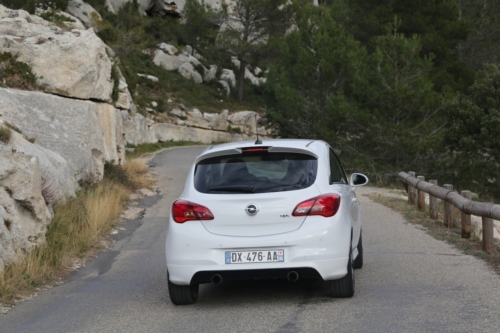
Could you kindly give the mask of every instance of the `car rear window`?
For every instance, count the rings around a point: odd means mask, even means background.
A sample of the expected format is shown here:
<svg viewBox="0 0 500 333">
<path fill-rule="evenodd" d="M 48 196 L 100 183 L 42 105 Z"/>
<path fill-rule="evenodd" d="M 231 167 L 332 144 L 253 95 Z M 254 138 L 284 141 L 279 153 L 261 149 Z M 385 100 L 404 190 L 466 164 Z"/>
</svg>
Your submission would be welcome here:
<svg viewBox="0 0 500 333">
<path fill-rule="evenodd" d="M 260 152 L 240 155 L 219 156 L 200 161 L 195 167 L 194 184 L 197 191 L 204 193 L 222 194 L 231 193 L 263 193 L 300 190 L 310 186 L 315 182 L 317 171 L 317 159 L 311 155 L 296 153 Z"/>
</svg>

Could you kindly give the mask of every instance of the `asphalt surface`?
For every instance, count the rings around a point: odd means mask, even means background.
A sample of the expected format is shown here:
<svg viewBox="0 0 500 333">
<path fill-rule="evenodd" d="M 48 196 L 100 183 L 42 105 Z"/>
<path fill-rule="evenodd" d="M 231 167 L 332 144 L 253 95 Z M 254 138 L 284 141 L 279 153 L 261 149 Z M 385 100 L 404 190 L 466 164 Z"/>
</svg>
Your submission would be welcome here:
<svg viewBox="0 0 500 333">
<path fill-rule="evenodd" d="M 404 221 L 400 215 L 370 200 L 364 194 L 379 190 L 367 187 L 357 189 L 364 215 L 363 219 L 364 267 L 356 272 L 356 293 L 353 299 L 333 299 L 328 296 L 327 285 L 321 281 L 303 280 L 293 283 L 281 281 L 225 282 L 219 285 L 202 285 L 196 305 L 176 307 L 169 300 L 167 287 L 164 243 L 167 231 L 166 219 L 171 203 L 181 193 L 189 167 L 196 156 L 204 148 L 192 147 L 163 151 L 152 160 L 152 168 L 158 175 L 160 194 L 156 197 L 145 198 L 142 203 L 147 209 L 144 219 L 126 222 L 113 247 L 70 276 L 68 283 L 48 290 L 32 300 L 20 303 L 8 313 L 0 316 L 0 332 L 281 332 L 500 332 L 500 278 L 479 260 L 462 254 Z"/>
</svg>

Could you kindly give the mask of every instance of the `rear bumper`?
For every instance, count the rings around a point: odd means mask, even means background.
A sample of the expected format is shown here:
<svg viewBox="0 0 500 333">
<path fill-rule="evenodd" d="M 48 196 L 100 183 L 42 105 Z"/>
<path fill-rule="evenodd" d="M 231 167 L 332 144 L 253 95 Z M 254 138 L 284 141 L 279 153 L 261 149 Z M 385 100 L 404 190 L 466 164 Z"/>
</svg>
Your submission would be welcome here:
<svg viewBox="0 0 500 333">
<path fill-rule="evenodd" d="M 215 235 L 207 231 L 200 222 L 194 221 L 180 225 L 171 221 L 166 244 L 166 255 L 167 267 L 171 282 L 180 285 L 209 282 L 212 274 L 220 274 L 225 280 L 240 279 L 285 278 L 289 271 L 297 271 L 300 277 L 319 277 L 325 280 L 333 280 L 341 278 L 347 274 L 347 269 L 351 231 L 351 222 L 341 218 L 329 219 L 314 216 L 308 218 L 299 229 L 287 233 L 262 237 L 236 237 Z M 283 249 L 285 253 L 285 261 L 280 263 L 267 263 L 225 264 L 225 251 L 232 251 L 275 250 Z"/>
</svg>

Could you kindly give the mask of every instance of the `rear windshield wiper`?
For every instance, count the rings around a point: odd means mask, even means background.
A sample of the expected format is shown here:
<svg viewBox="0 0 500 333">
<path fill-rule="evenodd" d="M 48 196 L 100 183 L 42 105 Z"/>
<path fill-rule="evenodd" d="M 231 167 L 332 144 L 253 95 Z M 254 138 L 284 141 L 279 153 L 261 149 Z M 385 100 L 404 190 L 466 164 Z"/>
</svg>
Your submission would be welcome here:
<svg viewBox="0 0 500 333">
<path fill-rule="evenodd" d="M 253 193 L 255 190 L 254 186 L 222 186 L 218 187 L 214 187 L 209 189 L 211 191 L 221 191 L 234 192 L 249 193 Z"/>
</svg>

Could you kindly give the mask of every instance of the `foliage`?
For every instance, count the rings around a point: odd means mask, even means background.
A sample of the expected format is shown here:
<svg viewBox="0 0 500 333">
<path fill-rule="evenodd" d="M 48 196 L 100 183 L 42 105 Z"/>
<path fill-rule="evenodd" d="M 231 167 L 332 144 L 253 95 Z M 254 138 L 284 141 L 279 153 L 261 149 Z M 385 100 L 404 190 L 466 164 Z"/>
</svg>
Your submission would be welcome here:
<svg viewBox="0 0 500 333">
<path fill-rule="evenodd" d="M 455 162 L 452 167 L 461 177 L 455 180 L 461 183 L 474 181 L 476 189 L 492 197 L 500 198 L 500 188 L 498 184 L 500 180 L 500 146 L 498 142 L 500 135 L 500 69 L 498 65 L 490 64 L 478 72 L 474 84 L 452 104 L 448 108 L 449 126 L 447 130 L 447 141 L 455 153 Z"/>
<path fill-rule="evenodd" d="M 291 26 L 292 12 L 293 6 L 286 0 L 276 0 L 272 1 L 264 0 L 236 0 L 231 8 L 223 7 L 223 18 L 221 28 L 216 43 L 219 48 L 238 58 L 240 62 L 238 74 L 238 99 L 240 102 L 243 98 L 245 75 L 245 70 L 248 64 L 257 64 L 260 58 L 264 57 L 271 49 L 272 43 L 270 41 L 281 38 Z"/>
<path fill-rule="evenodd" d="M 27 11 L 32 14 L 35 12 L 35 8 L 49 9 L 60 10 L 64 10 L 67 8 L 69 0 L 0 0 L 0 4 L 12 9 L 22 9 Z"/>
<path fill-rule="evenodd" d="M 23 134 L 21 130 L 16 126 L 10 123 L 11 122 L 4 121 L 4 125 L 9 128 L 15 131 L 20 134 Z"/>
<path fill-rule="evenodd" d="M 330 7 L 303 8 L 303 16 L 298 16 L 298 30 L 291 32 L 280 45 L 282 63 L 270 72 L 267 89 L 269 106 L 268 117 L 277 134 L 283 137 L 291 137 L 323 139 L 342 151 L 342 156 L 348 170 L 354 171 L 354 167 L 363 169 L 378 181 L 386 181 L 399 171 L 418 165 L 423 169 L 429 168 L 435 159 L 442 136 L 443 103 L 451 96 L 435 92 L 429 74 L 433 69 L 432 57 L 421 57 L 421 43 L 418 37 L 407 38 L 397 31 L 398 25 L 397 20 L 388 34 L 373 38 L 373 51 L 368 51 L 334 19 L 335 13 Z"/>
<path fill-rule="evenodd" d="M 2 84 L 8 87 L 13 88 L 28 90 L 34 90 L 37 88 L 36 79 L 36 75 L 32 72 L 30 67 L 26 63 L 18 61 L 15 58 L 12 54 L 7 52 L 2 52 L 4 53 L 0 53 L 0 79 Z"/>
<path fill-rule="evenodd" d="M 302 15 L 297 18 L 297 29 L 288 34 L 279 47 L 282 61 L 276 68 L 272 68 L 269 74 L 267 92 L 269 107 L 268 117 L 277 135 L 284 137 L 323 139 L 332 143 L 337 147 L 342 148 L 348 137 L 347 124 L 351 116 L 357 113 L 357 105 L 347 97 L 350 90 L 350 83 L 364 60 L 366 56 L 366 51 L 343 27 L 334 20 L 331 10 L 306 6 L 302 8 Z"/>
<path fill-rule="evenodd" d="M 7 127 L 1 126 L 0 127 L 0 141 L 6 143 L 8 143 L 10 139 L 11 135 L 11 129 Z"/>
<path fill-rule="evenodd" d="M 54 23 L 60 27 L 64 28 L 66 23 L 69 22 L 76 22 L 71 18 L 63 15 L 53 11 L 47 11 L 43 13 L 39 16 L 46 20 Z"/>
<path fill-rule="evenodd" d="M 106 161 L 104 165 L 104 179 L 124 186 L 130 188 L 134 187 L 133 186 L 130 182 L 129 178 L 126 172 L 121 165 L 118 165 L 112 162 Z"/>
<path fill-rule="evenodd" d="M 459 54 L 457 50 L 459 43 L 465 40 L 469 31 L 468 22 L 460 20 L 457 6 L 454 0 L 352 0 L 347 3 L 347 11 L 348 18 L 342 19 L 350 32 L 365 45 L 370 48 L 374 48 L 373 37 L 385 35 L 387 25 L 392 23 L 396 17 L 402 21 L 398 31 L 408 38 L 417 35 L 421 38 L 422 47 L 420 52 L 423 57 L 433 55 L 433 68 L 430 75 L 436 91 L 445 91 L 449 88 L 461 91 L 473 82 L 473 73 L 459 59 Z M 344 0 L 335 0 L 334 3 L 346 3 Z"/>
<path fill-rule="evenodd" d="M 458 47 L 460 58 L 472 68 L 475 69 L 481 68 L 484 63 L 492 63 L 500 61 L 500 2 L 487 0 L 456 0 L 458 11 L 460 19 L 467 23 L 470 28 L 470 33 L 466 40 L 461 42 Z"/>
<path fill-rule="evenodd" d="M 357 123 L 351 125 L 351 129 L 360 139 L 350 139 L 352 149 L 369 158 L 369 163 L 365 164 L 372 172 L 385 169 L 390 173 L 400 170 L 408 170 L 417 165 L 424 171 L 429 162 L 435 159 L 435 154 L 440 153 L 439 146 L 443 132 L 441 128 L 444 119 L 443 104 L 451 96 L 434 91 L 430 75 L 433 68 L 432 57 L 419 57 L 422 45 L 419 37 L 415 36 L 407 38 L 397 32 L 398 22 L 395 22 L 390 33 L 373 39 L 375 49 L 367 58 L 355 80 L 353 90 L 363 112 L 357 115 Z"/>
<path fill-rule="evenodd" d="M 118 67 L 115 65 L 113 65 L 111 72 L 111 78 L 113 81 L 113 88 L 111 96 L 112 97 L 112 101 L 116 103 L 118 101 L 119 95 L 120 75 L 120 73 Z"/>
</svg>

